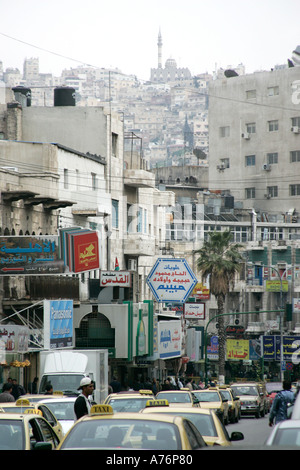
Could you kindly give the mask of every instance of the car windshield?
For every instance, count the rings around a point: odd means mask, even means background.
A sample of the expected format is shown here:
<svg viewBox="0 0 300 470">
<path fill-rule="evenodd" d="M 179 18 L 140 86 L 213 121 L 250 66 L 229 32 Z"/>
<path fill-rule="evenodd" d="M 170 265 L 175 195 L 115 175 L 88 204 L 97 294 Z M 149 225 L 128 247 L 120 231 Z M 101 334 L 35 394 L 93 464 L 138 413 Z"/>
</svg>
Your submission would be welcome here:
<svg viewBox="0 0 300 470">
<path fill-rule="evenodd" d="M 300 445 L 300 428 L 290 428 L 288 429 L 278 429 L 274 438 L 273 445 L 284 446 L 295 446 L 299 447 Z"/>
<path fill-rule="evenodd" d="M 221 393 L 221 394 L 224 398 L 225 399 L 231 401 L 232 399 L 232 398 L 229 391 L 223 390 L 219 392 Z"/>
<path fill-rule="evenodd" d="M 181 392 L 175 393 L 177 392 L 173 392 L 167 393 L 169 392 L 164 392 L 162 393 L 158 393 L 156 396 L 157 399 L 163 399 L 168 400 L 169 403 L 191 403 L 191 398 L 189 394 L 190 393 Z"/>
<path fill-rule="evenodd" d="M 236 394 L 236 395 L 241 396 L 247 395 L 250 396 L 256 396 L 258 395 L 258 391 L 256 387 L 254 386 L 236 386 L 233 388 Z"/>
<path fill-rule="evenodd" d="M 0 410 L 5 412 L 18 414 L 25 413 L 23 412 L 29 408 L 32 409 L 34 408 L 31 406 L 26 406 L 28 405 L 22 406 L 5 406 L 4 404 L 0 404 Z"/>
<path fill-rule="evenodd" d="M 74 420 L 74 402 L 67 402 L 59 401 L 54 403 L 44 402 L 47 406 L 52 412 L 59 421 L 62 420 Z"/>
<path fill-rule="evenodd" d="M 74 375 L 66 374 L 54 375 L 48 374 L 50 375 L 44 375 L 42 379 L 40 384 L 39 393 L 44 393 L 46 389 L 46 384 L 51 383 L 53 390 L 57 390 L 63 392 L 67 395 L 68 394 L 79 395 L 78 389 L 80 382 L 83 377 L 83 374 Z"/>
<path fill-rule="evenodd" d="M 109 405 L 112 406 L 113 410 L 116 412 L 138 412 L 142 409 L 145 408 L 147 401 L 151 399 L 151 397 L 147 396 L 149 397 L 136 397 L 129 399 L 131 398 L 120 398 L 116 399 L 112 398 L 109 402 Z"/>
<path fill-rule="evenodd" d="M 176 411 L 176 416 L 181 416 L 186 418 L 190 420 L 196 427 L 202 436 L 217 437 L 217 432 L 213 418 L 210 414 L 205 415 L 200 413 L 196 413 L 180 412 Z M 174 411 L 164 411 L 164 413 L 171 414 L 175 414 Z"/>
<path fill-rule="evenodd" d="M 174 424 L 161 421 L 137 420 L 125 419 L 127 420 L 117 419 L 97 419 L 93 420 L 80 422 L 73 427 L 63 442 L 61 449 L 98 449 L 121 448 L 152 449 L 177 450 L 181 448 L 180 440 L 177 428 Z"/>
<path fill-rule="evenodd" d="M 201 393 L 194 392 L 195 395 L 197 399 L 201 402 L 215 402 L 220 401 L 220 397 L 218 393 L 213 391 L 209 391 L 205 392 L 199 392 Z"/>
<path fill-rule="evenodd" d="M 13 420 L 0 420 L 0 450 L 24 450 L 24 444 L 25 440 L 23 428 L 21 421 Z"/>
</svg>

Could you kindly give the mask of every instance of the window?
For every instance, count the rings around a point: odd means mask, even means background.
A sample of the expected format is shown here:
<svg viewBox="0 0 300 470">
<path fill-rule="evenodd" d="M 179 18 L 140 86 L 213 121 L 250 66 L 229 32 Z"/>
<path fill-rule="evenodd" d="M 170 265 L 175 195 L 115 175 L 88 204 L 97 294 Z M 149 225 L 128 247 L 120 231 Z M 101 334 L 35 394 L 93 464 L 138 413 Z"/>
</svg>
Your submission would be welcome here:
<svg viewBox="0 0 300 470">
<path fill-rule="evenodd" d="M 64 189 L 68 189 L 69 185 L 68 176 L 68 169 L 64 169 Z"/>
<path fill-rule="evenodd" d="M 277 164 L 278 162 L 278 153 L 276 152 L 272 153 L 267 153 L 267 163 L 270 164 Z"/>
<path fill-rule="evenodd" d="M 92 179 L 92 190 L 95 191 L 98 189 L 97 186 L 97 175 L 95 173 L 91 173 Z"/>
<path fill-rule="evenodd" d="M 113 156 L 117 156 L 118 139 L 118 135 L 114 133 L 112 133 L 112 154 Z"/>
<path fill-rule="evenodd" d="M 245 162 L 246 166 L 255 166 L 255 155 L 249 155 L 245 157 Z"/>
<path fill-rule="evenodd" d="M 256 90 L 247 90 L 246 93 L 246 99 L 255 99 L 256 97 Z"/>
<path fill-rule="evenodd" d="M 225 137 L 229 137 L 230 135 L 230 127 L 228 126 L 223 126 L 225 127 L 220 127 L 220 136 L 221 138 Z"/>
<path fill-rule="evenodd" d="M 119 201 L 117 200 L 112 200 L 112 227 L 114 228 L 118 228 L 119 226 Z"/>
<path fill-rule="evenodd" d="M 292 127 L 300 127 L 300 117 L 295 117 L 291 119 L 292 123 Z"/>
<path fill-rule="evenodd" d="M 250 187 L 252 188 L 245 188 L 245 195 L 246 199 L 254 199 L 255 197 L 255 187 Z"/>
<path fill-rule="evenodd" d="M 268 121 L 268 128 L 269 132 L 279 131 L 278 130 L 278 120 L 270 120 L 272 121 Z"/>
<path fill-rule="evenodd" d="M 300 195 L 300 184 L 294 184 L 289 186 L 289 192 L 290 196 L 296 196 Z"/>
<path fill-rule="evenodd" d="M 252 134 L 256 133 L 256 123 L 246 123 L 246 129 L 247 133 Z"/>
<path fill-rule="evenodd" d="M 268 90 L 268 96 L 274 96 L 279 95 L 279 86 L 271 86 L 273 87 L 268 87 L 267 92 Z"/>
<path fill-rule="evenodd" d="M 225 168 L 230 168 L 230 159 L 228 158 L 223 158 L 221 159 L 220 159 L 222 167 Z"/>
<path fill-rule="evenodd" d="M 300 150 L 295 150 L 297 151 L 291 151 L 290 154 L 290 162 L 292 163 L 296 162 L 300 162 Z"/>
<path fill-rule="evenodd" d="M 267 189 L 267 195 L 270 197 L 278 197 L 278 186 L 268 186 Z"/>
</svg>

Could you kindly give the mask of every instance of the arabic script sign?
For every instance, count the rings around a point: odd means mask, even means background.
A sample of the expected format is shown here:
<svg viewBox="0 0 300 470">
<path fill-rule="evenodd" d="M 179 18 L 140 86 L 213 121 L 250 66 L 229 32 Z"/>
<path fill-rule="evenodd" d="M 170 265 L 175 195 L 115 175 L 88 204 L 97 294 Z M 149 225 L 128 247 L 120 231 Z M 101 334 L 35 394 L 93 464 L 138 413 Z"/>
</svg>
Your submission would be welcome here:
<svg viewBox="0 0 300 470">
<path fill-rule="evenodd" d="M 180 302 L 182 303 L 186 301 L 197 282 L 196 278 L 185 259 L 164 259 L 160 258 L 156 262 L 147 278 L 147 282 L 153 294 L 158 302 Z"/>
<path fill-rule="evenodd" d="M 116 286 L 123 287 L 130 287 L 131 285 L 131 275 L 129 271 L 101 271 L 100 278 L 100 286 L 103 287 L 112 287 Z"/>
</svg>

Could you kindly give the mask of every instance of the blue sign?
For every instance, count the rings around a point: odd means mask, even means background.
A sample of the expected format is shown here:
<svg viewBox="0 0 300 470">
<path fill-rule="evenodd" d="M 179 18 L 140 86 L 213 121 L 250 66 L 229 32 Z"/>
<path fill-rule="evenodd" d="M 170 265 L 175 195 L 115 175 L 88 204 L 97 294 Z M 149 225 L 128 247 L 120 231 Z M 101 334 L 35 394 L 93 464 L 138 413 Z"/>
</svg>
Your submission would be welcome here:
<svg viewBox="0 0 300 470">
<path fill-rule="evenodd" d="M 185 259 L 164 259 L 159 258 L 155 263 L 147 279 L 147 283 L 151 290 L 154 296 L 158 302 L 172 302 L 185 303 L 197 282 L 197 279 Z"/>
<path fill-rule="evenodd" d="M 73 300 L 57 300 L 53 301 L 50 301 L 50 348 L 52 349 L 64 347 L 72 345 L 73 333 Z"/>
</svg>

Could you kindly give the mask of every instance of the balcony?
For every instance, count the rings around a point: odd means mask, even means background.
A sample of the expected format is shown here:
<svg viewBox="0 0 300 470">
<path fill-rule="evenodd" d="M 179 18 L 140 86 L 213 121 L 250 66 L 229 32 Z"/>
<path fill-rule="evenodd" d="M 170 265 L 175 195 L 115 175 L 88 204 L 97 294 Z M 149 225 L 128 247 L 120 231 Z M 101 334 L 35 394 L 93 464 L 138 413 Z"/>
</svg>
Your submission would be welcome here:
<svg viewBox="0 0 300 470">
<path fill-rule="evenodd" d="M 149 171 L 137 169 L 125 169 L 124 172 L 124 184 L 128 186 L 136 188 L 141 187 L 155 188 L 155 177 L 154 173 L 149 172 Z"/>
<path fill-rule="evenodd" d="M 25 306 L 37 301 L 45 299 L 73 299 L 74 303 L 79 301 L 79 283 L 80 279 L 78 277 L 64 276 L 56 276 L 25 276 L 21 278 L 16 282 L 13 278 L 8 276 L 3 278 L 3 288 L 4 292 L 3 301 L 3 308 L 8 308 L 13 305 Z"/>
<path fill-rule="evenodd" d="M 148 236 L 140 233 L 128 233 L 124 241 L 124 254 L 132 256 L 151 256 L 155 255 L 155 237 Z"/>
</svg>

